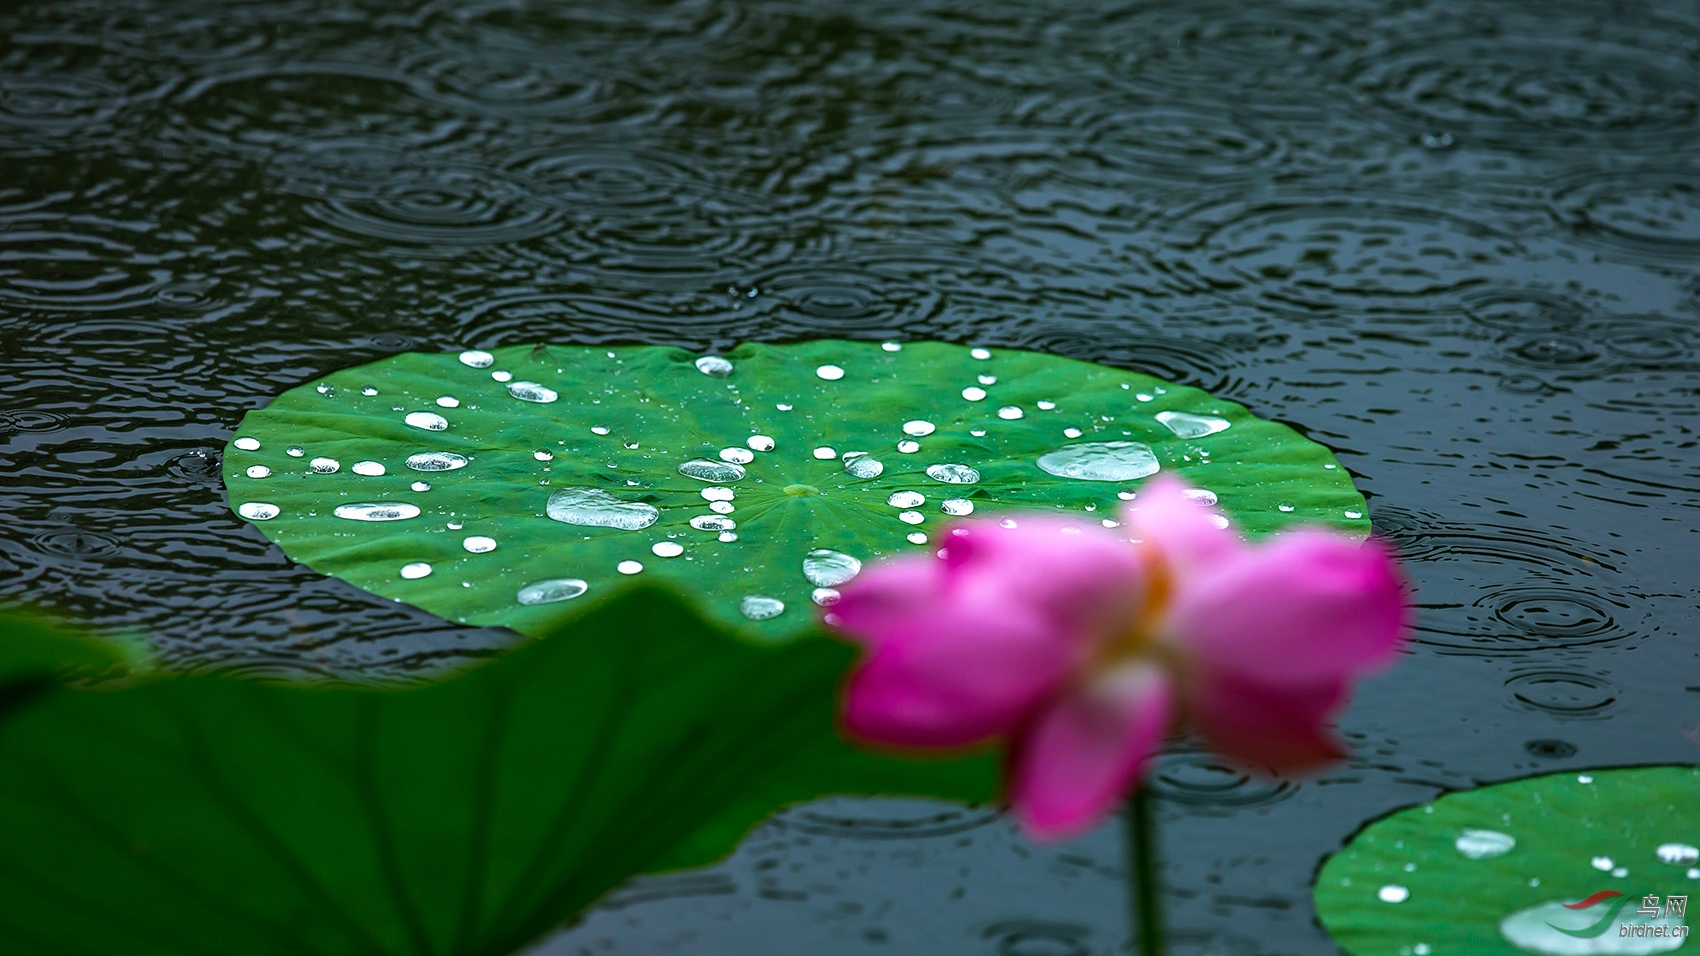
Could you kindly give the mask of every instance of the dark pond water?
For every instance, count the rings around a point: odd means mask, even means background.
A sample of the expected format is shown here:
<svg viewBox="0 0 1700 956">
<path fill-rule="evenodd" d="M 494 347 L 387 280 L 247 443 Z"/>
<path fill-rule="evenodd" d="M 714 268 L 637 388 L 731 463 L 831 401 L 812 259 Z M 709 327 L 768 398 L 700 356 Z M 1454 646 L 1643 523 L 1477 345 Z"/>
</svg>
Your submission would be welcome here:
<svg viewBox="0 0 1700 956">
<path fill-rule="evenodd" d="M 1691 3 L 1260 3 L 738 2 L 629 3 L 13 0 L 0 20 L 0 597 L 42 600 L 117 631 L 146 631 L 175 665 L 273 674 L 354 669 L 387 676 L 501 648 L 502 632 L 461 629 L 297 567 L 226 510 L 217 455 L 244 411 L 319 373 L 400 351 L 552 341 L 669 343 L 699 349 L 817 336 L 926 338 L 1030 348 L 1149 371 L 1230 397 L 1336 448 L 1409 561 L 1423 607 L 1420 642 L 1396 672 L 1367 686 L 1344 722 L 1354 760 L 1314 780 L 1262 782 L 1183 747 L 1163 757 L 1158 778 L 1177 954 L 1330 954 L 1307 899 L 1313 868 L 1366 820 L 1447 789 L 1562 767 L 1700 760 L 1700 689 L 1694 564 L 1700 493 L 1700 8 Z M 1028 846 L 995 817 L 924 805 L 836 801 L 783 813 L 717 871 L 639 882 L 545 948 L 566 953 L 1111 955 L 1126 945 L 1115 829 L 1064 846 Z"/>
</svg>

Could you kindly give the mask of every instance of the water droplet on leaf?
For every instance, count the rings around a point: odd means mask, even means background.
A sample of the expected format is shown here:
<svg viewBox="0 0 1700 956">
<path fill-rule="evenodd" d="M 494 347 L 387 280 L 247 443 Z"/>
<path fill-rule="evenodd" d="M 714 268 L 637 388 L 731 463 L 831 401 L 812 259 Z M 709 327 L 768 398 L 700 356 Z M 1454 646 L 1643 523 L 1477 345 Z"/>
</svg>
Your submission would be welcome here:
<svg viewBox="0 0 1700 956">
<path fill-rule="evenodd" d="M 1039 458 L 1037 463 L 1041 470 L 1058 477 L 1096 481 L 1131 481 L 1158 473 L 1160 466 L 1150 447 L 1140 442 L 1126 441 L 1068 444 Z"/>
</svg>

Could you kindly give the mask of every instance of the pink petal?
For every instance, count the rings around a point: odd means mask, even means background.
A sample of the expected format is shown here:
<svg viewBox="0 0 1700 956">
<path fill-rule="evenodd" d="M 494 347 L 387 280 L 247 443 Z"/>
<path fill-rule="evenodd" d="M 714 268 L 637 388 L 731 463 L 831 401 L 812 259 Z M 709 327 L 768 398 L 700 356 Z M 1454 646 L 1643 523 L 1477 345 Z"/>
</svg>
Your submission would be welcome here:
<svg viewBox="0 0 1700 956">
<path fill-rule="evenodd" d="M 1408 618 L 1399 571 L 1386 548 L 1376 541 L 1361 543 L 1344 536 L 1315 529 L 1282 533 L 1264 546 L 1239 550 L 1225 562 L 1178 581 L 1163 627 L 1164 633 L 1205 668 L 1236 671 L 1269 685 L 1313 686 L 1384 665 L 1394 657 L 1407 631 Z"/>
<path fill-rule="evenodd" d="M 1013 752 L 1009 801 L 1025 832 L 1038 839 L 1057 839 L 1077 834 L 1101 820 L 1135 784 L 1165 735 L 1171 716 L 1172 693 L 1166 676 L 1154 666 L 1135 664 L 1098 674 L 1039 713 L 1021 735 Z"/>
<path fill-rule="evenodd" d="M 1144 602 L 1146 570 L 1139 553 L 1120 536 L 1099 526 L 1046 516 L 1021 515 L 1010 528 L 997 520 L 967 521 L 952 525 L 940 540 L 951 588 L 981 594 L 1000 603 L 1031 605 L 1053 618 L 1058 625 L 1094 635 L 1106 635 L 1123 629 Z"/>
<path fill-rule="evenodd" d="M 1347 683 L 1340 678 L 1307 686 L 1271 686 L 1233 672 L 1195 672 L 1186 690 L 1187 711 L 1195 727 L 1218 751 L 1274 771 L 1303 770 L 1341 758 L 1346 750 L 1325 727 L 1325 721 L 1346 703 Z"/>
<path fill-rule="evenodd" d="M 1087 659 L 1097 645 L 1123 627 L 1142 598 L 1141 563 L 1132 549 L 1113 535 L 1056 520 L 1022 518 L 1013 529 L 994 521 L 965 522 L 942 537 L 947 558 L 915 556 L 877 564 L 842 589 L 842 599 L 828 611 L 826 622 L 870 648 L 871 654 L 849 678 L 844 695 L 844 723 L 850 733 L 874 741 L 908 746 L 957 747 L 1013 731 Z"/>
<path fill-rule="evenodd" d="M 883 633 L 869 656 L 850 674 L 844 693 L 843 721 L 848 732 L 867 740 L 903 746 L 960 747 L 1011 731 L 1079 665 L 1086 648 L 1029 606 L 937 601 L 918 612 L 905 626 Z"/>
<path fill-rule="evenodd" d="M 1123 520 L 1131 537 L 1157 550 L 1174 575 L 1183 578 L 1229 558 L 1244 548 L 1243 543 L 1236 534 L 1217 525 L 1208 509 L 1183 496 L 1188 485 L 1176 478 L 1161 476 L 1151 480 L 1138 490 L 1135 500 L 1123 508 Z"/>
</svg>

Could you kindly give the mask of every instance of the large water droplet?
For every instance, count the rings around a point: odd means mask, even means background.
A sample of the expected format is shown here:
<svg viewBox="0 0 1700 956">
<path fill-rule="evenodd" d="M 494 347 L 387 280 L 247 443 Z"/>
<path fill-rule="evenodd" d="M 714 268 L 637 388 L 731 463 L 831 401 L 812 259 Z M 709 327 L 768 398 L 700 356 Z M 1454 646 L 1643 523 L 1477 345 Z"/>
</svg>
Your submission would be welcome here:
<svg viewBox="0 0 1700 956">
<path fill-rule="evenodd" d="M 635 560 L 625 560 L 620 562 L 616 565 L 616 569 L 620 574 L 631 575 L 639 573 L 644 569 L 642 563 Z"/>
<path fill-rule="evenodd" d="M 1218 496 L 1210 490 L 1199 488 L 1187 488 L 1182 491 L 1183 498 L 1202 506 L 1215 506 L 1219 500 Z"/>
<path fill-rule="evenodd" d="M 275 504 L 263 502 L 247 502 L 238 506 L 237 511 L 240 516 L 251 521 L 266 521 L 276 517 L 280 512 L 279 507 Z"/>
<path fill-rule="evenodd" d="M 407 503 L 369 502 L 345 504 L 335 508 L 333 514 L 339 518 L 361 521 L 389 521 L 410 519 L 418 516 L 422 512 L 417 506 Z"/>
<path fill-rule="evenodd" d="M 735 369 L 734 364 L 729 360 L 721 356 L 713 355 L 706 355 L 695 360 L 695 367 L 702 373 L 709 376 L 723 378 L 731 375 Z"/>
<path fill-rule="evenodd" d="M 976 402 L 984 400 L 987 396 L 986 391 L 982 388 L 975 386 L 970 386 L 962 390 L 961 395 L 966 401 Z"/>
<path fill-rule="evenodd" d="M 844 470 L 853 477 L 861 479 L 870 479 L 879 477 L 884 471 L 883 463 L 865 454 L 860 454 L 855 457 L 847 458 L 844 463 Z"/>
<path fill-rule="evenodd" d="M 1680 843 L 1665 843 L 1656 848 L 1656 855 L 1661 862 L 1672 865 L 1688 866 L 1700 861 L 1700 849 L 1692 845 Z"/>
<path fill-rule="evenodd" d="M 469 536 L 463 539 L 462 546 L 467 552 L 477 554 L 487 553 L 496 549 L 497 545 L 495 539 L 485 536 Z"/>
<path fill-rule="evenodd" d="M 977 347 L 970 350 L 971 357 L 978 360 L 986 360 L 991 358 L 991 353 L 988 349 Z"/>
<path fill-rule="evenodd" d="M 1512 914 L 1499 921 L 1499 931 L 1506 940 L 1518 948 L 1545 956 L 1601 956 L 1605 954 L 1622 954 L 1626 956 L 1644 956 L 1672 951 L 1683 945 L 1685 937 L 1670 935 L 1671 929 L 1665 929 L 1663 936 L 1636 936 L 1637 927 L 1671 927 L 1683 924 L 1681 917 L 1652 917 L 1635 913 L 1632 908 L 1621 909 L 1619 918 L 1600 935 L 1580 938 L 1560 931 L 1588 929 L 1604 917 L 1606 906 L 1598 905 L 1579 910 L 1567 909 L 1561 901 L 1550 901 Z"/>
<path fill-rule="evenodd" d="M 895 492 L 889 496 L 887 502 L 890 506 L 899 508 L 910 509 L 918 507 L 925 503 L 926 499 L 922 493 L 909 490 Z"/>
<path fill-rule="evenodd" d="M 915 437 L 925 437 L 935 432 L 935 424 L 925 420 L 912 420 L 903 424 L 902 429 L 905 434 Z"/>
<path fill-rule="evenodd" d="M 465 467 L 468 463 L 468 459 L 458 454 L 443 452 L 427 452 L 411 455 L 405 461 L 405 465 L 410 469 L 423 472 L 438 472 L 454 470 Z"/>
<path fill-rule="evenodd" d="M 719 456 L 722 460 L 736 464 L 749 464 L 755 457 L 753 452 L 747 448 L 735 447 L 729 447 L 721 450 Z"/>
<path fill-rule="evenodd" d="M 560 522 L 579 526 L 612 528 L 623 530 L 640 530 L 654 523 L 659 517 L 659 510 L 644 502 L 625 501 L 599 489 L 587 487 L 572 487 L 558 490 L 551 494 L 546 506 L 547 517 Z"/>
<path fill-rule="evenodd" d="M 913 544 L 925 544 L 928 540 L 927 535 L 923 532 L 916 531 L 909 534 L 906 537 L 909 542 Z"/>
<path fill-rule="evenodd" d="M 724 501 L 731 501 L 735 499 L 735 491 L 731 488 L 716 486 L 712 486 L 701 489 L 700 494 L 703 499 L 711 502 Z"/>
<path fill-rule="evenodd" d="M 1408 888 L 1395 884 L 1381 886 L 1377 892 L 1377 898 L 1383 902 L 1394 903 L 1401 903 L 1407 900 L 1410 894 Z"/>
<path fill-rule="evenodd" d="M 1455 849 L 1466 858 L 1474 860 L 1495 858 L 1510 852 L 1517 843 L 1512 836 L 1495 831 L 1479 829 L 1464 829 L 1454 841 Z"/>
<path fill-rule="evenodd" d="M 449 426 L 448 421 L 441 415 L 430 412 L 413 412 L 407 414 L 404 419 L 405 423 L 410 426 L 431 431 L 445 431 Z"/>
<path fill-rule="evenodd" d="M 235 448 L 245 451 L 255 451 L 260 449 L 261 443 L 256 439 L 249 437 L 239 437 L 233 443 Z"/>
<path fill-rule="evenodd" d="M 835 605 L 841 598 L 841 593 L 836 589 L 828 587 L 818 587 L 811 592 L 811 599 L 815 604 L 825 607 Z"/>
<path fill-rule="evenodd" d="M 459 361 L 466 366 L 479 369 L 486 368 L 492 365 L 494 361 L 494 357 L 491 353 L 480 350 L 469 350 L 459 353 Z"/>
<path fill-rule="evenodd" d="M 519 589 L 516 599 L 519 604 L 528 606 L 545 604 L 568 600 L 581 596 L 589 589 L 586 581 L 575 578 L 555 578 L 535 582 Z"/>
<path fill-rule="evenodd" d="M 748 447 L 758 452 L 769 452 L 773 450 L 776 445 L 775 441 L 772 437 L 758 434 L 750 437 L 746 443 Z"/>
<path fill-rule="evenodd" d="M 508 384 L 508 391 L 511 397 L 524 401 L 543 404 L 556 402 L 559 396 L 556 391 L 540 384 L 527 381 L 519 381 Z"/>
<path fill-rule="evenodd" d="M 909 454 L 919 451 L 921 446 L 918 442 L 910 439 L 906 439 L 898 442 L 896 447 L 900 453 Z"/>
<path fill-rule="evenodd" d="M 856 576 L 862 568 L 862 564 L 857 558 L 844 553 L 827 549 L 817 549 L 811 551 L 805 556 L 802 567 L 805 578 L 817 587 L 830 588 L 844 584 Z"/>
<path fill-rule="evenodd" d="M 835 365 L 828 364 L 819 366 L 816 370 L 816 374 L 820 378 L 827 381 L 836 381 L 842 379 L 845 373 L 841 367 Z"/>
<path fill-rule="evenodd" d="M 696 515 L 690 519 L 690 525 L 697 530 L 710 531 L 727 531 L 735 529 L 737 523 L 734 519 L 718 514 Z"/>
<path fill-rule="evenodd" d="M 503 370 L 499 370 L 491 373 L 491 378 L 500 383 L 507 383 L 511 381 L 513 377 L 510 372 Z"/>
<path fill-rule="evenodd" d="M 591 428 L 592 433 L 601 436 L 605 436 L 610 434 L 610 427 L 603 425 L 593 425 Z"/>
<path fill-rule="evenodd" d="M 292 457 L 302 457 L 304 454 L 304 450 L 299 446 L 291 446 L 286 449 L 286 454 Z"/>
<path fill-rule="evenodd" d="M 445 395 L 439 397 L 435 400 L 435 404 L 444 408 L 458 408 L 461 403 L 456 397 Z"/>
<path fill-rule="evenodd" d="M 736 509 L 731 501 L 721 500 L 716 500 L 709 503 L 710 509 L 714 512 L 723 515 L 731 514 Z"/>
<path fill-rule="evenodd" d="M 245 472 L 247 477 L 253 479 L 261 479 L 269 477 L 273 472 L 268 466 L 262 465 L 254 465 L 248 467 Z"/>
<path fill-rule="evenodd" d="M 1072 439 L 1081 437 L 1083 433 L 1081 429 L 1073 427 L 1069 427 L 1064 430 L 1065 437 Z"/>
<path fill-rule="evenodd" d="M 1156 474 L 1161 468 L 1150 447 L 1140 442 L 1124 441 L 1067 444 L 1039 458 L 1037 463 L 1041 470 L 1058 477 L 1095 481 L 1130 481 Z"/>
<path fill-rule="evenodd" d="M 894 352 L 901 351 L 902 347 L 901 343 L 893 341 L 882 342 L 881 349 L 887 352 Z"/>
<path fill-rule="evenodd" d="M 955 516 L 963 516 L 971 514 L 974 509 L 974 504 L 970 499 L 962 498 L 955 498 L 942 501 L 941 508 L 944 514 Z"/>
<path fill-rule="evenodd" d="M 1021 419 L 1024 415 L 1023 410 L 1017 406 L 1006 406 L 1000 408 L 997 413 L 1000 419 L 1009 420 L 1014 420 Z"/>
<path fill-rule="evenodd" d="M 353 472 L 360 475 L 373 477 L 385 475 L 386 469 L 384 465 L 378 462 L 368 460 L 355 463 L 351 468 Z"/>
<path fill-rule="evenodd" d="M 313 459 L 309 463 L 309 467 L 314 473 L 321 474 L 330 474 L 335 473 L 340 470 L 340 464 L 337 460 L 326 457 L 318 457 Z"/>
<path fill-rule="evenodd" d="M 926 474 L 934 480 L 946 483 L 957 484 L 966 484 L 979 482 L 980 473 L 975 469 L 965 464 L 951 463 L 929 465 L 926 470 Z"/>
<path fill-rule="evenodd" d="M 744 478 L 746 473 L 743 467 L 735 463 L 714 461 L 705 459 L 695 459 L 682 463 L 677 469 L 680 474 L 702 481 L 717 482 L 733 482 Z"/>
<path fill-rule="evenodd" d="M 899 513 L 898 518 L 905 523 L 912 524 L 921 524 L 925 519 L 923 514 L 917 511 L 911 510 L 907 510 Z"/>
<path fill-rule="evenodd" d="M 1182 439 L 1197 439 L 1226 430 L 1232 425 L 1230 421 L 1217 417 L 1197 415 L 1178 411 L 1163 411 L 1155 415 L 1156 420 Z"/>
<path fill-rule="evenodd" d="M 683 546 L 671 541 L 662 541 L 654 544 L 651 549 L 652 553 L 659 557 L 666 558 L 676 557 L 682 554 L 684 550 Z"/>
<path fill-rule="evenodd" d="M 755 621 L 769 620 L 780 615 L 785 609 L 784 603 L 778 599 L 763 595 L 750 595 L 744 597 L 740 603 L 740 610 L 746 618 Z"/>
<path fill-rule="evenodd" d="M 411 485 L 411 490 L 418 492 L 427 492 L 431 489 L 431 485 L 427 482 L 423 481 L 414 481 Z"/>
<path fill-rule="evenodd" d="M 1608 856 L 1595 856 L 1590 861 L 1590 865 L 1597 870 L 1604 871 L 1610 871 L 1614 865 L 1614 861 Z"/>
<path fill-rule="evenodd" d="M 432 566 L 425 562 L 414 562 L 403 566 L 399 572 L 401 578 L 412 580 L 426 577 L 432 573 Z"/>
<path fill-rule="evenodd" d="M 838 457 L 837 450 L 829 446 L 820 446 L 813 449 L 812 453 L 813 457 L 819 460 L 830 460 Z"/>
</svg>

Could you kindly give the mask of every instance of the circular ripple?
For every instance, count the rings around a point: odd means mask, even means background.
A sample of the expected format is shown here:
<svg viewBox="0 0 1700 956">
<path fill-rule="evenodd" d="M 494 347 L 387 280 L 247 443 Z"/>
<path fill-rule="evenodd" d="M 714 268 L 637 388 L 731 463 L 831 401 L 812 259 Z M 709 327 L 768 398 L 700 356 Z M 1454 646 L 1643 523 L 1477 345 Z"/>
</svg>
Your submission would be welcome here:
<svg viewBox="0 0 1700 956">
<path fill-rule="evenodd" d="M 985 826 L 998 820 L 1001 814 L 993 807 L 963 807 L 916 799 L 839 797 L 823 800 L 785 810 L 772 819 L 775 824 L 791 831 L 829 837 L 876 840 L 929 838 L 952 835 Z"/>
<path fill-rule="evenodd" d="M 1010 920 L 988 926 L 982 932 L 982 938 L 994 941 L 996 956 L 1089 956 L 1094 950 L 1088 942 L 1091 932 L 1090 927 L 1077 924 L 1035 920 Z"/>
<path fill-rule="evenodd" d="M 1561 717 L 1588 718 L 1599 716 L 1616 703 L 1621 693 L 1615 684 L 1603 677 L 1586 672 L 1557 669 L 1544 669 L 1520 673 L 1505 682 L 1515 706 L 1528 710 Z"/>
<path fill-rule="evenodd" d="M 1531 756 L 1541 759 L 1564 759 L 1574 756 L 1578 749 L 1575 744 L 1560 739 L 1546 738 L 1528 740 L 1524 745 L 1525 751 Z"/>
<path fill-rule="evenodd" d="M 1622 148 L 1678 132 L 1691 132 L 1700 116 L 1700 74 L 1682 48 L 1683 35 L 1694 31 L 1642 17 L 1615 17 L 1600 8 L 1600 17 L 1552 15 L 1536 19 L 1510 15 L 1494 20 L 1491 8 L 1472 8 L 1467 15 L 1440 15 L 1424 10 L 1422 23 L 1385 24 L 1376 32 L 1395 38 L 1392 43 L 1371 46 L 1348 68 L 1348 81 L 1359 94 L 1428 129 L 1448 130 L 1469 139 L 1506 147 L 1549 148 L 1558 145 L 1589 145 Z"/>
<path fill-rule="evenodd" d="M 1152 108 L 1119 110 L 1088 125 L 1085 150 L 1106 167 L 1136 175 L 1196 182 L 1200 180 L 1229 180 L 1245 177 L 1280 163 L 1286 154 L 1281 140 L 1250 121 L 1217 108 L 1191 108 L 1179 103 Z"/>
<path fill-rule="evenodd" d="M 0 434 L 16 432 L 50 432 L 64 427 L 67 421 L 66 417 L 55 413 L 37 410 L 0 411 Z"/>
<path fill-rule="evenodd" d="M 146 257 L 131 244 L 132 237 L 113 231 L 68 232 L 62 219 L 48 228 L 30 229 L 28 223 L 19 223 L 0 235 L 0 304 L 29 309 L 87 312 L 141 309 L 153 303 L 160 290 L 170 282 L 170 271 L 141 264 Z"/>
<path fill-rule="evenodd" d="M 1603 636 L 1610 637 L 1616 629 L 1611 602 L 1588 592 L 1572 589 L 1530 587 L 1504 589 L 1485 602 L 1499 621 L 1544 642 L 1579 643 L 1597 643 Z"/>
<path fill-rule="evenodd" d="M 560 217 L 518 184 L 487 171 L 468 168 L 446 167 L 395 170 L 391 180 L 356 195 L 327 196 L 308 211 L 327 225 L 351 234 L 424 247 L 446 247 L 450 251 L 465 245 L 491 245 L 531 239 L 558 229 Z"/>
<path fill-rule="evenodd" d="M 1689 342 L 1692 332 L 1685 326 L 1658 323 L 1669 322 L 1661 317 L 1651 317 L 1652 321 L 1638 327 L 1611 332 L 1604 339 L 1605 347 L 1612 356 L 1638 365 L 1655 366 L 1682 359 L 1692 352 Z M 1622 320 L 1613 318 L 1611 325 L 1616 327 Z"/>
<path fill-rule="evenodd" d="M 1497 384 L 1501 390 L 1518 394 L 1544 394 L 1553 391 L 1550 385 L 1537 376 L 1529 374 L 1512 374 L 1499 376 Z"/>
<path fill-rule="evenodd" d="M 118 553 L 121 548 L 120 542 L 112 535 L 75 529 L 59 529 L 37 534 L 33 540 L 42 551 L 66 557 L 81 558 L 104 557 Z"/>
<path fill-rule="evenodd" d="M 1553 369 L 1569 369 L 1588 364 L 1598 359 L 1602 353 L 1598 348 L 1581 339 L 1565 336 L 1540 336 L 1519 341 L 1504 350 L 1504 357 L 1513 363 L 1531 367 Z"/>
<path fill-rule="evenodd" d="M 1229 812 L 1243 808 L 1267 806 L 1285 800 L 1296 791 L 1297 785 L 1282 779 L 1258 775 L 1255 771 L 1209 752 L 1181 750 L 1168 752 L 1157 758 L 1147 784 L 1153 792 L 1168 801 L 1207 811 Z"/>
<path fill-rule="evenodd" d="M 1012 343 L 1019 347 L 1144 372 L 1166 380 L 1201 388 L 1219 395 L 1232 395 L 1231 372 L 1244 363 L 1235 353 L 1238 349 L 1225 344 L 1199 339 L 1168 338 L 1142 332 L 1110 333 L 1103 328 L 1074 330 L 1057 327 L 1058 323 L 1050 323 L 1042 329 L 1035 329 Z"/>
<path fill-rule="evenodd" d="M 548 57 L 540 51 L 497 49 L 480 49 L 471 45 L 443 46 L 430 48 L 402 64 L 403 70 L 420 81 L 419 90 L 426 98 L 458 110 L 509 117 L 558 118 L 588 118 L 617 101 L 623 84 L 608 72 L 588 68 L 581 57 Z"/>
<path fill-rule="evenodd" d="M 1484 280 L 1488 271 L 1525 255 L 1510 238 L 1487 226 L 1450 213 L 1413 206 L 1322 201 L 1311 203 L 1254 204 L 1234 202 L 1198 208 L 1167 228 L 1166 248 L 1158 254 L 1171 273 L 1171 282 L 1180 282 L 1188 292 L 1209 291 L 1251 295 L 1267 303 L 1310 309 L 1340 308 L 1415 311 L 1452 303 L 1461 291 Z"/>
<path fill-rule="evenodd" d="M 1532 334 L 1557 332 L 1576 326 L 1587 313 L 1585 307 L 1565 297 L 1531 290 L 1497 290 L 1465 296 L 1464 314 L 1474 323 L 1497 332 Z"/>
<path fill-rule="evenodd" d="M 1552 198 L 1551 214 L 1581 241 L 1627 253 L 1636 258 L 1690 261 L 1700 252 L 1700 173 L 1628 174 L 1615 172 L 1583 178 L 1559 189 Z"/>
<path fill-rule="evenodd" d="M 218 485 L 222 480 L 222 458 L 218 452 L 200 451 L 192 451 L 172 458 L 166 465 L 167 471 L 174 477 L 189 484 L 198 485 Z"/>
</svg>

